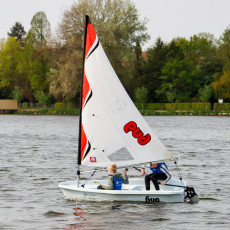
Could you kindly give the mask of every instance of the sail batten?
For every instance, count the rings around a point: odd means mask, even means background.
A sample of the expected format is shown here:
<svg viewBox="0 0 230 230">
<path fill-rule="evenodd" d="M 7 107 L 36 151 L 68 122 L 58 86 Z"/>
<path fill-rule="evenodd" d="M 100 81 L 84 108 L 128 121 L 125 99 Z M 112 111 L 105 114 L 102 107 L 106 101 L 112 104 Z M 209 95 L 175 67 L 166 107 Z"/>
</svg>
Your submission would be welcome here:
<svg viewBox="0 0 230 230">
<path fill-rule="evenodd" d="M 89 22 L 87 26 L 86 43 L 84 59 L 83 89 L 81 115 L 81 164 L 89 166 L 100 167 L 105 167 L 112 162 L 116 162 L 121 166 L 131 164 L 137 164 L 152 161 L 168 160 L 174 158 L 155 135 L 147 123 L 141 115 L 128 95 L 112 67 L 99 41 L 92 24 Z M 110 155 L 124 148 L 133 157 L 128 162 L 125 158 L 118 161 Z M 122 152 L 119 152 L 120 157 L 122 158 Z"/>
</svg>

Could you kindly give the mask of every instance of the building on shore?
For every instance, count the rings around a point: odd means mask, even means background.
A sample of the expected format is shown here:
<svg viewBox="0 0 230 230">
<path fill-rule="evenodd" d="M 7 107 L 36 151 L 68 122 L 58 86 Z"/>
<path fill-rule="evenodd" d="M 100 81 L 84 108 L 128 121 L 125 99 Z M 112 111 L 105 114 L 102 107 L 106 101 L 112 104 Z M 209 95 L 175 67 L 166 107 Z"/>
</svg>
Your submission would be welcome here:
<svg viewBox="0 0 230 230">
<path fill-rule="evenodd" d="M 18 110 L 18 104 L 17 100 L 5 99 L 0 99 L 0 114 L 9 114 L 13 111 Z"/>
</svg>

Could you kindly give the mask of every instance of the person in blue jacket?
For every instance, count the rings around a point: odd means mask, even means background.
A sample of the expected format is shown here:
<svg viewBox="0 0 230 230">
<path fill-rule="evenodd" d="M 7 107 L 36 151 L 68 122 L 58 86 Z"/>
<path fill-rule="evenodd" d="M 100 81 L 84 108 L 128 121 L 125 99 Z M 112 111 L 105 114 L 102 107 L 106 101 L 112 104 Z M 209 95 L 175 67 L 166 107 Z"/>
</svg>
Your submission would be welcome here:
<svg viewBox="0 0 230 230">
<path fill-rule="evenodd" d="M 159 187 L 158 180 L 163 180 L 165 181 L 160 184 L 163 186 L 171 179 L 171 176 L 168 169 L 167 165 L 164 162 L 160 163 L 150 163 L 150 167 L 149 168 L 151 172 L 151 174 L 146 174 L 145 170 L 145 166 L 142 166 L 142 170 L 141 171 L 142 175 L 146 175 L 145 178 L 145 184 L 146 190 L 150 190 L 150 181 L 152 181 L 154 185 L 156 190 L 157 190 L 161 189 Z"/>
<path fill-rule="evenodd" d="M 108 168 L 108 185 L 104 185 L 100 184 L 98 187 L 98 189 L 116 190 L 121 190 L 122 188 L 122 183 L 127 184 L 129 183 L 129 180 L 127 174 L 128 169 L 125 169 L 124 172 L 124 176 L 122 176 L 122 174 L 118 172 L 117 171 L 117 165 L 115 164 L 111 164 Z"/>
</svg>

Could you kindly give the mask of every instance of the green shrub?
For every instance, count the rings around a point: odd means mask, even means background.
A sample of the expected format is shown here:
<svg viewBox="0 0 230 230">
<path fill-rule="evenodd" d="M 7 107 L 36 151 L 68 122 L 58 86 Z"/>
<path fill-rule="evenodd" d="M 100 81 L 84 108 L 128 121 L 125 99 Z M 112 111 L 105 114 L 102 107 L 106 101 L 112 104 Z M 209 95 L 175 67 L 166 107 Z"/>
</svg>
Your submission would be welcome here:
<svg viewBox="0 0 230 230">
<path fill-rule="evenodd" d="M 165 106 L 166 110 L 170 111 L 171 110 L 188 110 L 190 109 L 189 104 L 190 103 L 165 103 Z"/>
<path fill-rule="evenodd" d="M 171 103 L 173 104 L 169 103 L 165 103 L 165 109 L 169 111 L 172 110 L 184 111 L 199 110 L 209 110 L 210 108 L 210 103 Z"/>
<path fill-rule="evenodd" d="M 192 110 L 200 110 L 198 111 L 202 110 L 207 111 L 205 110 L 210 110 L 210 103 L 194 103 L 190 104 L 192 105 Z"/>
<path fill-rule="evenodd" d="M 142 109 L 142 103 L 136 102 L 135 101 L 135 105 L 139 111 L 140 110 Z M 145 107 L 145 106 L 144 105 L 144 107 Z"/>
<path fill-rule="evenodd" d="M 67 105 L 66 107 L 66 103 L 59 102 L 54 104 L 54 109 L 60 109 L 58 110 L 62 109 L 66 109 Z"/>
<path fill-rule="evenodd" d="M 76 109 L 76 107 L 75 103 L 71 102 L 68 102 L 67 105 L 67 109 Z"/>
<path fill-rule="evenodd" d="M 146 103 L 148 98 L 148 89 L 144 87 L 138 87 L 135 92 L 136 101 L 142 104 Z"/>
<path fill-rule="evenodd" d="M 49 104 L 53 104 L 55 100 L 53 96 L 51 94 L 45 93 L 44 93 L 37 91 L 34 95 L 35 99 L 39 102 L 37 103 L 43 105 Z"/>
<path fill-rule="evenodd" d="M 23 102 L 25 103 L 21 103 L 21 108 L 25 109 L 28 108 L 29 108 L 29 102 Z"/>
<path fill-rule="evenodd" d="M 146 109 L 149 110 L 165 110 L 165 103 L 150 103 L 146 104 Z"/>
<path fill-rule="evenodd" d="M 42 108 L 44 109 L 39 109 L 38 112 L 42 114 L 48 114 L 49 109 Z"/>
<path fill-rule="evenodd" d="M 165 103 L 165 110 L 169 111 L 174 109 L 174 105 L 171 103 Z"/>
<path fill-rule="evenodd" d="M 221 110 L 230 111 L 230 103 L 215 103 L 214 106 L 214 110 Z"/>
</svg>

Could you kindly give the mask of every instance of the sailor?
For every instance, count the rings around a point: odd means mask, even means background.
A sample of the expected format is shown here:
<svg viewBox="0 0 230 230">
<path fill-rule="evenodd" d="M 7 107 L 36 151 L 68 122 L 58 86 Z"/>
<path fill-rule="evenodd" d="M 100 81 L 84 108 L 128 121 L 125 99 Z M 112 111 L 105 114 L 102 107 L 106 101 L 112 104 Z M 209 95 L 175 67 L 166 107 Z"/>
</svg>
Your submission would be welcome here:
<svg viewBox="0 0 230 230">
<path fill-rule="evenodd" d="M 141 172 L 143 174 L 141 175 L 146 175 L 145 178 L 145 184 L 146 190 L 150 190 L 150 180 L 152 181 L 154 185 L 156 190 L 160 190 L 157 179 L 158 180 L 163 180 L 165 181 L 160 184 L 163 186 L 171 179 L 171 176 L 168 170 L 168 168 L 166 164 L 164 162 L 160 163 L 151 163 L 150 161 L 150 164 L 149 169 L 150 169 L 152 173 L 150 174 L 146 174 L 145 170 L 145 166 L 143 164 Z"/>
<path fill-rule="evenodd" d="M 128 169 L 125 169 L 124 172 L 124 177 L 122 177 L 122 174 L 117 172 L 117 165 L 115 164 L 111 164 L 108 168 L 108 186 L 100 184 L 98 187 L 98 189 L 115 190 L 121 190 L 122 186 L 122 183 L 127 184 L 129 183 L 129 180 L 127 174 Z"/>
</svg>

